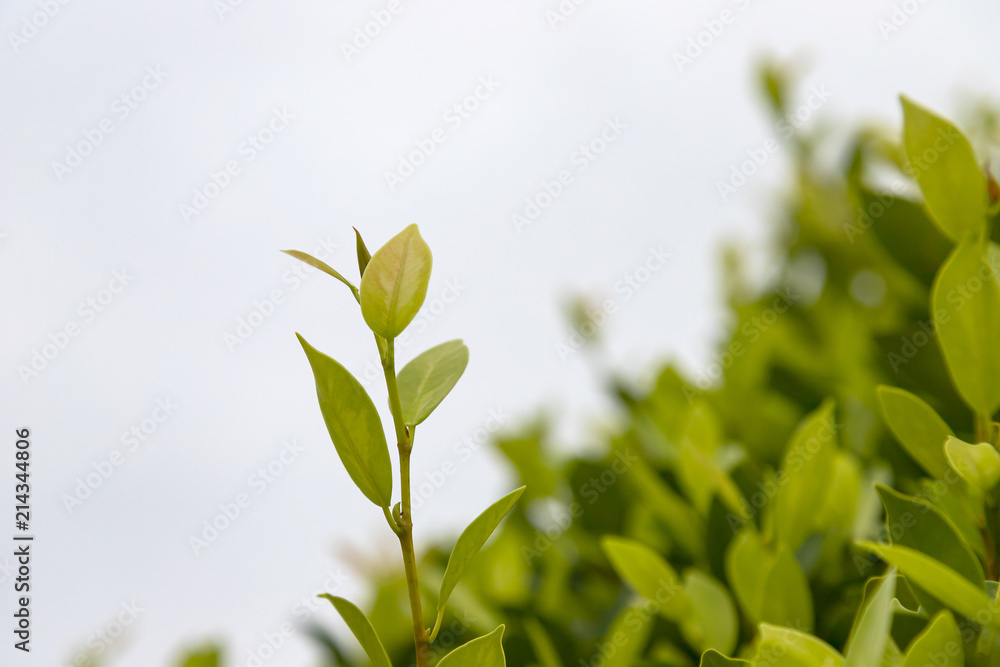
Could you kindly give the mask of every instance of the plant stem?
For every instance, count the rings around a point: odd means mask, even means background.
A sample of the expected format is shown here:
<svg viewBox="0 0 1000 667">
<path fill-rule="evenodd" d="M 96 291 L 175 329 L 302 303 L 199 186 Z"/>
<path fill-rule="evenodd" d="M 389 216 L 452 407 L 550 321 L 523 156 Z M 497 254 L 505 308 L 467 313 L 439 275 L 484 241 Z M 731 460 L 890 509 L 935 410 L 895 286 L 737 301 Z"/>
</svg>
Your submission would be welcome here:
<svg viewBox="0 0 1000 667">
<path fill-rule="evenodd" d="M 403 558 L 414 631 L 414 638 L 417 667 L 429 667 L 429 642 L 423 619 L 422 605 L 413 539 L 413 525 L 411 512 L 410 464 L 413 440 L 413 432 L 407 430 L 403 422 L 402 413 L 394 364 L 394 340 L 388 340 L 386 344 L 383 366 L 389 397 L 389 402 L 397 437 L 400 465 L 401 491 L 401 506 L 398 536 Z"/>
<path fill-rule="evenodd" d="M 993 424 L 991 414 L 976 413 L 975 426 L 975 432 L 977 441 L 981 443 L 985 442 L 995 444 L 993 437 Z"/>
</svg>

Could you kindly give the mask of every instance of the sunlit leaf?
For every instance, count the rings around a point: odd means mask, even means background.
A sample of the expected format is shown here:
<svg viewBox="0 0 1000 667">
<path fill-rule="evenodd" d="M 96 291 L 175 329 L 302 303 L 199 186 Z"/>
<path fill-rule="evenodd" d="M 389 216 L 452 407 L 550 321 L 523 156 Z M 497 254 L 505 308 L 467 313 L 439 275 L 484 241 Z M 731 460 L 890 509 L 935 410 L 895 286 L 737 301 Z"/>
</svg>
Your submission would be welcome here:
<svg viewBox="0 0 1000 667">
<path fill-rule="evenodd" d="M 889 639 L 889 632 L 892 621 L 892 602 L 895 594 L 896 578 L 896 570 L 890 570 L 888 574 L 879 581 L 873 595 L 866 602 L 858 614 L 845 655 L 845 667 L 869 667 L 882 662 Z"/>
<path fill-rule="evenodd" d="M 495 630 L 486 636 L 475 639 L 457 648 L 447 655 L 439 662 L 437 667 L 505 667 L 505 657 L 502 645 L 502 638 L 505 626 L 501 625 Z"/>
<path fill-rule="evenodd" d="M 995 270 L 1000 267 L 1000 250 L 992 243 L 985 247 L 979 241 L 971 240 L 959 245 L 941 269 L 933 287 L 932 310 L 935 314 L 935 324 L 940 344 L 953 380 L 959 393 L 969 406 L 982 415 L 992 415 L 1000 405 L 1000 354 L 995 353 L 1000 347 L 1000 286 L 997 282 Z"/>
<path fill-rule="evenodd" d="M 908 159 L 908 170 L 919 184 L 927 206 L 934 219 L 946 234 L 958 241 L 981 232 L 985 224 L 988 206 L 987 182 L 969 142 L 953 124 L 903 96 L 902 101 L 904 116 L 904 143 Z"/>
<path fill-rule="evenodd" d="M 952 614 L 945 609 L 939 613 L 928 623 L 926 627 L 911 643 L 906 652 L 902 667 L 925 667 L 930 664 L 936 667 L 961 667 L 965 665 L 963 643 L 958 626 Z"/>
<path fill-rule="evenodd" d="M 468 363 L 469 353 L 468 349 L 461 340 L 454 340 L 442 344 L 428 350 L 411 361 L 399 372 L 397 380 L 404 424 L 414 426 L 423 422 L 443 400 L 454 387 L 462 375 Z"/>
<path fill-rule="evenodd" d="M 918 397 L 904 390 L 895 387 L 879 386 L 878 393 L 885 420 L 900 444 L 928 474 L 939 479 L 944 478 L 950 469 L 944 451 L 944 441 L 954 433 L 931 407 Z"/>
<path fill-rule="evenodd" d="M 381 641 L 366 616 L 353 604 L 345 599 L 327 594 L 317 596 L 327 599 L 332 604 L 348 626 L 372 663 L 372 667 L 393 667 Z"/>
<path fill-rule="evenodd" d="M 338 454 L 350 477 L 366 497 L 380 507 L 390 507 L 393 486 L 391 461 L 381 419 L 370 397 L 360 383 L 339 363 L 312 347 L 302 336 L 297 334 L 314 373 L 321 412 Z"/>
<path fill-rule="evenodd" d="M 431 272 L 432 260 L 430 249 L 420 235 L 416 225 L 410 225 L 390 240 L 372 256 L 366 267 L 360 286 L 360 300 L 363 317 L 371 330 L 388 341 L 397 337 L 415 317 L 425 299 Z"/>
<path fill-rule="evenodd" d="M 306 253 L 295 250 L 283 250 L 281 251 L 307 264 L 324 272 L 340 281 L 350 289 L 356 300 L 360 301 L 359 289 L 337 271 L 324 262 Z"/>
<path fill-rule="evenodd" d="M 1000 480 L 1000 452 L 990 443 L 971 444 L 954 437 L 948 437 L 944 449 L 951 466 L 961 477 L 974 486 L 984 492 L 990 492 Z"/>
<path fill-rule="evenodd" d="M 438 602 L 438 619 L 442 619 L 447 601 L 469 563 L 475 557 L 503 519 L 513 507 L 524 491 L 524 486 L 498 500 L 477 517 L 461 534 L 453 549 L 442 582 Z"/>
<path fill-rule="evenodd" d="M 836 650 L 821 640 L 806 633 L 790 628 L 774 626 L 763 622 L 760 626 L 760 640 L 754 664 L 772 667 L 843 667 L 844 659 Z"/>
</svg>

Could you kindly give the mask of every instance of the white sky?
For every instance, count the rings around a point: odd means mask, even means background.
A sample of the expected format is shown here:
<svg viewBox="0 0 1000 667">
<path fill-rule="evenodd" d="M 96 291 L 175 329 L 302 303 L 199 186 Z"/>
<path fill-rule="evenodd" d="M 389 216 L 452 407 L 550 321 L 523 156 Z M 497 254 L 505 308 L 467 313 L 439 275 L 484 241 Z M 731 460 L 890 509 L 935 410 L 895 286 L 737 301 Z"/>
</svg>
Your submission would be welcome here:
<svg viewBox="0 0 1000 667">
<path fill-rule="evenodd" d="M 33 651 L 27 660 L 11 648 L 12 582 L 1 570 L 2 664 L 60 666 L 133 600 L 143 611 L 113 648 L 116 665 L 165 665 L 184 643 L 214 636 L 229 643 L 229 664 L 238 665 L 339 567 L 350 577 L 339 591 L 361 601 L 365 587 L 344 556 L 351 550 L 397 566 L 397 549 L 379 514 L 347 480 L 321 421 L 308 364 L 292 333 L 296 331 L 360 375 L 377 357 L 349 292 L 326 276 L 294 277 L 295 262 L 277 249 L 331 247 L 330 263 L 356 276 L 352 224 L 361 230 L 372 249 L 414 221 L 435 253 L 435 270 L 421 329 L 399 353 L 402 363 L 433 344 L 461 336 L 471 347 L 472 361 L 456 392 L 420 430 L 413 474 L 418 481 L 450 459 L 459 469 L 417 514 L 418 540 L 451 534 L 510 486 L 486 448 L 465 459 L 453 446 L 486 425 L 492 411 L 513 427 L 547 407 L 560 421 L 565 447 L 585 446 L 585 427 L 608 415 L 594 368 L 615 368 L 640 382 L 658 360 L 674 358 L 693 370 L 705 364 L 723 323 L 719 307 L 717 248 L 726 240 L 761 248 L 787 162 L 779 151 L 726 203 L 717 194 L 716 183 L 774 134 L 753 86 L 754 62 L 767 52 L 796 59 L 804 74 L 798 105 L 812 84 L 832 93 L 816 115 L 844 125 L 867 116 L 898 124 L 897 94 L 903 92 L 945 113 L 956 112 L 962 95 L 998 92 L 997 4 L 984 1 L 899 3 L 916 12 L 887 37 L 878 28 L 894 11 L 886 0 L 673 2 L 588 0 L 555 27 L 545 16 L 559 1 L 484 3 L 400 1 L 390 23 L 349 62 L 342 48 L 389 0 L 359 3 L 245 0 L 221 19 L 210 0 L 131 3 L 7 0 L 0 8 L 0 139 L 0 302 L 5 324 L 0 332 L 0 507 L 3 541 L 13 533 L 14 428 L 32 428 Z M 579 291 L 616 302 L 605 327 L 608 355 L 592 364 L 580 353 L 561 360 L 556 346 L 569 338 L 562 305 Z M 253 500 L 229 529 L 196 557 L 187 539 L 243 492 Z M 118 450 L 121 464 L 71 513 L 62 498 Z M 564 171 L 564 188 L 534 222 L 518 232 L 511 218 Z M 231 351 L 223 338 L 277 289 L 280 301 L 246 341 Z M 680 70 L 673 56 L 724 10 L 729 21 L 692 63 Z M 414 173 L 391 190 L 383 175 L 416 145 L 442 139 Z M 180 209 L 232 161 L 238 170 L 203 210 L 186 220 Z M 178 405 L 147 439 L 129 446 L 121 435 L 152 416 L 159 400 Z M 309 641 L 296 636 L 264 664 L 310 665 Z M 18 373 L 69 325 L 76 332 L 35 377 Z M 251 477 L 293 439 L 301 449 L 272 483 Z M 636 292 L 619 286 L 660 248 L 671 256 Z M 52 166 L 89 136 L 96 145 L 73 169 Z M 590 161 L 577 151 L 610 124 L 605 152 Z M 466 118 L 446 113 L 478 90 L 481 98 Z M 49 4 L 59 10 L 34 32 L 24 24 Z M 331 609 L 314 618 L 342 631 Z M 268 144 L 259 150 L 244 142 L 258 132 Z M 377 406 L 385 405 L 384 389 L 369 384 Z"/>
</svg>

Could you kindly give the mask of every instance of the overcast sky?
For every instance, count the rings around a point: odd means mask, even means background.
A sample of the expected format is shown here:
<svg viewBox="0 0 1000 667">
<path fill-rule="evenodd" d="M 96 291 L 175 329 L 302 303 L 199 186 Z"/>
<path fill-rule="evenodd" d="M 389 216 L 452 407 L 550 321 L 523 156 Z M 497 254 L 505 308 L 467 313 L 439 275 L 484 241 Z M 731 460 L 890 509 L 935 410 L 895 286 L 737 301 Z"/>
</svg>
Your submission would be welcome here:
<svg viewBox="0 0 1000 667">
<path fill-rule="evenodd" d="M 595 384 L 596 368 L 613 368 L 640 384 L 658 361 L 674 359 L 692 371 L 705 367 L 722 328 L 717 259 L 723 241 L 763 248 L 787 161 L 781 149 L 724 201 L 717 184 L 777 134 L 754 87 L 755 63 L 767 53 L 794 59 L 803 74 L 794 105 L 812 104 L 802 117 L 846 126 L 864 117 L 899 125 L 899 92 L 951 115 L 965 98 L 1000 92 L 996 2 L 850 0 L 834 3 L 749 0 L 686 2 L 583 0 L 480 2 L 191 0 L 133 3 L 6 0 L 0 9 L 0 138 L 0 342 L 2 539 L 11 540 L 15 428 L 31 429 L 33 650 L 27 661 L 4 640 L 3 664 L 64 665 L 99 631 L 130 625 L 111 649 L 116 665 L 166 665 L 182 644 L 210 637 L 228 642 L 230 665 L 246 665 L 249 656 L 320 587 L 364 601 L 363 577 L 349 568 L 350 552 L 397 567 L 398 550 L 379 513 L 348 481 L 322 424 L 309 368 L 294 331 L 362 377 L 376 368 L 377 354 L 349 292 L 327 276 L 301 270 L 280 248 L 301 248 L 356 276 L 352 226 L 361 230 L 372 250 L 410 223 L 417 223 L 435 255 L 431 288 L 400 362 L 437 343 L 461 337 L 471 348 L 471 363 L 456 391 L 421 429 L 413 465 L 417 483 L 450 460 L 457 469 L 416 514 L 418 542 L 452 534 L 510 486 L 492 452 L 474 447 L 495 427 L 514 428 L 545 408 L 559 421 L 562 447 L 586 447 L 587 427 L 613 417 Z M 595 360 L 573 349 L 564 303 L 580 292 L 606 303 L 606 356 Z M 264 664 L 300 667 L 313 661 L 309 641 L 297 635 Z M 0 606 L 6 634 L 14 603 L 10 556 L 0 556 Z M 243 497 L 245 507 L 213 541 L 192 547 L 208 523 Z M 320 608 L 313 620 L 343 631 L 331 609 Z M 385 406 L 384 388 L 368 381 L 376 405 Z"/>
</svg>

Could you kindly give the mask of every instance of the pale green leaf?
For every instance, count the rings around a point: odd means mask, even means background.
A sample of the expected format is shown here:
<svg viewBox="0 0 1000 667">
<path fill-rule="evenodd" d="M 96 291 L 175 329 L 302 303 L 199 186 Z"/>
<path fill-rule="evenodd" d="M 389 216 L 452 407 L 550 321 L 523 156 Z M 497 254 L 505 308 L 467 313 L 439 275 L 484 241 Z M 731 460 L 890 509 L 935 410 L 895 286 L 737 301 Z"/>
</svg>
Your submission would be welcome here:
<svg viewBox="0 0 1000 667">
<path fill-rule="evenodd" d="M 958 245 L 940 270 L 933 286 L 932 303 L 937 333 L 951 376 L 960 395 L 977 413 L 991 416 L 1000 404 L 1000 354 L 995 353 L 1000 347 L 1000 286 L 997 282 L 994 267 L 1000 267 L 1000 252 L 993 243 L 985 247 L 978 241 L 971 240 Z"/>
<path fill-rule="evenodd" d="M 742 531 L 733 539 L 726 556 L 726 575 L 737 599 L 755 625 L 762 622 L 774 625 L 798 627 L 808 631 L 812 629 L 814 620 L 812 599 L 807 578 L 787 546 L 780 546 L 775 552 L 764 546 L 755 530 L 749 527 Z"/>
<path fill-rule="evenodd" d="M 991 491 L 1000 479 L 1000 452 L 990 443 L 969 444 L 955 437 L 951 437 L 946 441 L 944 449 L 952 468 L 965 480 L 985 493 Z"/>
<path fill-rule="evenodd" d="M 709 649 L 714 649 L 724 653 L 729 653 L 735 648 L 739 630 L 736 610 L 726 588 L 712 577 L 694 569 L 690 569 L 684 573 L 684 593 L 690 602 L 690 612 L 683 617 L 680 622 L 681 631 L 687 643 L 699 652 Z"/>
<path fill-rule="evenodd" d="M 431 272 L 432 256 L 429 248 L 420 235 L 416 225 L 410 225 L 390 240 L 372 256 L 366 267 L 360 286 L 360 300 L 363 317 L 371 330 L 388 341 L 397 337 L 415 317 L 425 299 Z"/>
<path fill-rule="evenodd" d="M 874 593 L 861 610 L 854 625 L 845 656 L 845 667 L 868 667 L 882 662 L 885 654 L 892 622 L 892 602 L 895 594 L 896 576 L 895 570 L 890 570 L 888 574 L 880 580 Z"/>
<path fill-rule="evenodd" d="M 965 663 L 962 637 L 953 615 L 948 610 L 943 610 L 935 616 L 918 636 L 914 638 L 906 652 L 902 667 L 925 667 L 930 664 L 936 667 L 962 667 Z"/>
<path fill-rule="evenodd" d="M 675 619 L 681 618 L 690 611 L 690 603 L 683 591 L 681 583 L 675 571 L 665 559 L 647 546 L 630 539 L 614 536 L 605 536 L 601 541 L 602 547 L 617 574 L 638 593 L 649 600 L 657 602 L 660 606 L 660 612 L 668 618 Z"/>
<path fill-rule="evenodd" d="M 743 660 L 736 659 L 727 657 L 714 650 L 708 650 L 702 654 L 699 665 L 699 667 L 749 667 L 750 663 Z"/>
<path fill-rule="evenodd" d="M 390 456 L 381 420 L 372 400 L 359 382 L 339 363 L 314 348 L 300 335 L 296 334 L 306 354 L 314 374 L 321 412 L 338 454 L 350 477 L 366 497 L 380 507 L 390 507 L 393 482 Z"/>
<path fill-rule="evenodd" d="M 977 586 L 961 575 L 942 563 L 912 548 L 897 545 L 889 546 L 866 542 L 858 542 L 859 546 L 874 553 L 883 560 L 894 566 L 912 582 L 952 609 L 965 616 L 975 619 L 979 613 L 990 619 L 994 625 L 1000 626 L 1000 618 L 994 612 L 994 606 L 984 589 L 983 585 Z"/>
<path fill-rule="evenodd" d="M 987 184 L 985 176 L 979 166 L 970 143 L 954 125 L 903 96 L 902 101 L 904 113 L 904 143 L 908 160 L 906 169 L 919 183 L 927 207 L 935 221 L 948 236 L 958 241 L 981 233 L 985 225 L 988 208 Z"/>
<path fill-rule="evenodd" d="M 359 268 L 359 274 L 363 277 L 366 268 L 371 258 L 371 256 L 357 228 L 353 228 L 356 234 L 356 249 Z"/>
<path fill-rule="evenodd" d="M 828 400 L 818 409 L 805 417 L 793 435 L 785 453 L 781 470 L 776 477 L 778 491 L 773 501 L 773 528 L 776 538 L 795 552 L 814 528 L 815 499 L 824 497 L 830 482 L 830 472 L 835 464 L 836 446 L 836 428 L 833 421 L 834 403 Z"/>
<path fill-rule="evenodd" d="M 764 623 L 759 626 L 761 638 L 753 665 L 773 667 L 843 667 L 844 659 L 834 648 L 814 636 L 791 628 L 780 627 Z"/>
<path fill-rule="evenodd" d="M 356 300 L 360 301 L 359 289 L 337 271 L 324 262 L 306 253 L 295 250 L 283 250 L 281 251 L 307 264 L 324 272 L 340 281 L 350 289 Z"/>
<path fill-rule="evenodd" d="M 414 426 L 423 422 L 452 390 L 462 375 L 468 363 L 469 355 L 468 349 L 461 340 L 454 340 L 442 344 L 428 350 L 409 362 L 399 373 L 397 379 L 404 424 Z"/>
<path fill-rule="evenodd" d="M 524 491 L 525 487 L 521 487 L 498 500 L 477 517 L 460 535 L 450 556 L 441 585 L 438 602 L 438 621 L 443 617 L 447 601 L 468 565 L 478 553 L 504 517 L 508 514 Z"/>
<path fill-rule="evenodd" d="M 926 402 L 906 391 L 895 387 L 879 386 L 878 393 L 884 417 L 886 422 L 900 444 L 927 473 L 938 479 L 944 478 L 949 472 L 948 462 L 943 450 L 943 444 L 947 438 L 954 434 L 950 428 Z"/>
<path fill-rule="evenodd" d="M 345 599 L 327 594 L 317 596 L 329 600 L 341 616 L 360 644 L 374 667 L 393 667 L 382 643 L 368 619 L 355 605 Z"/>
<path fill-rule="evenodd" d="M 438 663 L 437 667 L 505 667 L 505 657 L 502 646 L 502 638 L 505 625 L 501 625 L 495 630 L 486 636 L 475 639 L 459 647 L 447 655 Z"/>
</svg>

